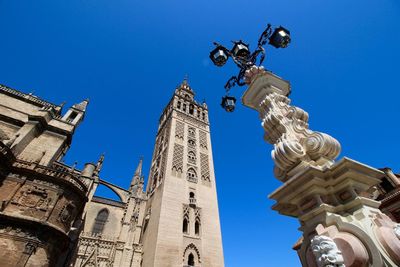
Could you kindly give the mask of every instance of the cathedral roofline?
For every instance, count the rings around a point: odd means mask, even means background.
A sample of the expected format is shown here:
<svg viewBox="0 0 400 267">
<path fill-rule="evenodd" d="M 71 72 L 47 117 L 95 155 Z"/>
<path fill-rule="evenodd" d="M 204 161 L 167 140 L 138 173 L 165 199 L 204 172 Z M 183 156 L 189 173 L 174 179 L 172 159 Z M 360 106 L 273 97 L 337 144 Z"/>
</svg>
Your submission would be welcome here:
<svg viewBox="0 0 400 267">
<path fill-rule="evenodd" d="M 55 108 L 60 107 L 60 106 L 44 100 L 32 94 L 27 94 L 15 89 L 9 87 L 2 84 L 0 84 L 0 91 L 8 95 L 10 95 L 16 98 L 30 103 L 41 107 L 45 106 L 49 106 Z"/>
</svg>

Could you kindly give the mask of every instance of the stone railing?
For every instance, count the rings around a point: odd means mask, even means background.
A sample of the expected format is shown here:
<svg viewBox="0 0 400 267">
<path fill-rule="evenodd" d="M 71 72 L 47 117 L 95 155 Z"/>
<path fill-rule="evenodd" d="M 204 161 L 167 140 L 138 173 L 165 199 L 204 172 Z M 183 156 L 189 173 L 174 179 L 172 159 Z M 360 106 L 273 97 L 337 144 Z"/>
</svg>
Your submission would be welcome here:
<svg viewBox="0 0 400 267">
<path fill-rule="evenodd" d="M 15 96 L 29 100 L 31 102 L 44 106 L 48 107 L 49 106 L 54 108 L 57 107 L 56 105 L 43 100 L 36 97 L 32 95 L 23 93 L 8 87 L 0 84 L 0 91 L 2 91 L 11 94 Z"/>
<path fill-rule="evenodd" d="M 79 176 L 71 171 L 66 169 L 62 170 L 62 171 L 55 168 L 50 168 L 45 166 L 39 165 L 33 162 L 30 162 L 21 160 L 17 160 L 13 163 L 13 167 L 32 171 L 48 176 L 59 179 L 65 180 L 72 184 L 84 192 L 87 192 L 88 188 L 86 186 L 83 182 L 79 180 Z"/>
<path fill-rule="evenodd" d="M 195 206 L 196 204 L 196 199 L 194 198 L 189 198 L 189 204 Z"/>
</svg>

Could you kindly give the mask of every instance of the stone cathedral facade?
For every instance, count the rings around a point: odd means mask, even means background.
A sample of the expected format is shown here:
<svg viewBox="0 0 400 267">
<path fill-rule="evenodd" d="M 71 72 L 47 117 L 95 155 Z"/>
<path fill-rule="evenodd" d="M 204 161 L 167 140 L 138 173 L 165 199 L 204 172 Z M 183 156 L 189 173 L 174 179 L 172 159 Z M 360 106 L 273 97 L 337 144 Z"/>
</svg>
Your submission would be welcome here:
<svg viewBox="0 0 400 267">
<path fill-rule="evenodd" d="M 69 149 L 74 132 L 83 119 L 88 104 L 87 100 L 72 106 L 63 116 L 62 105 L 56 105 L 30 94 L 25 94 L 5 86 L 0 86 L 0 266 L 76 266 L 107 267 L 111 266 L 132 267 L 169 267 L 182 266 L 223 267 L 224 263 L 210 135 L 207 107 L 205 103 L 200 104 L 194 100 L 195 94 L 185 79 L 176 89 L 172 98 L 161 114 L 148 181 L 145 189 L 141 159 L 128 188 L 122 188 L 109 182 L 100 175 L 104 157 L 95 162 L 86 163 L 82 170 L 64 164 L 62 159 Z M 99 185 L 106 186 L 120 198 L 116 200 L 96 196 L 95 192 Z"/>
</svg>

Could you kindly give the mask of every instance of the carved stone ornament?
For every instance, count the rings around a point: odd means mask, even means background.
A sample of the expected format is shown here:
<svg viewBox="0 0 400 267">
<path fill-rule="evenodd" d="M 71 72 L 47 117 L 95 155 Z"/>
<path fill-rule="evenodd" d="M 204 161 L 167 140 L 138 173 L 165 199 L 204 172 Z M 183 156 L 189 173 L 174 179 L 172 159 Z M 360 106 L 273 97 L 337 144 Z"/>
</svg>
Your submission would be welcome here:
<svg viewBox="0 0 400 267">
<path fill-rule="evenodd" d="M 398 224 L 394 226 L 394 232 L 396 236 L 396 237 L 400 239 L 400 224 Z"/>
<path fill-rule="evenodd" d="M 313 237 L 311 241 L 311 248 L 316 260 L 318 267 L 345 267 L 343 258 L 342 253 L 338 248 L 334 241 L 329 237 L 321 235 L 316 235 L 318 236 Z"/>
<path fill-rule="evenodd" d="M 250 86 L 248 91 L 253 90 L 253 94 L 263 94 L 261 103 L 255 108 L 259 111 L 265 133 L 264 137 L 267 142 L 274 145 L 274 149 L 271 154 L 275 164 L 274 172 L 277 178 L 282 180 L 286 180 L 289 171 L 302 163 L 305 165 L 310 165 L 323 168 L 332 165 L 335 158 L 339 155 L 341 148 L 339 142 L 332 137 L 324 133 L 313 131 L 309 129 L 308 121 L 309 117 L 308 113 L 300 108 L 290 105 L 290 100 L 287 96 L 288 90 L 281 90 L 273 85 L 271 81 L 285 83 L 282 79 L 267 72 L 261 67 L 253 67 L 246 72 L 246 81 Z M 254 85 L 252 83 L 256 79 L 265 79 L 265 82 L 261 81 Z"/>
<path fill-rule="evenodd" d="M 46 211 L 48 208 L 52 199 L 49 196 L 48 190 L 34 185 L 29 187 L 22 191 L 17 199 L 13 200 L 12 203 L 23 207 L 31 208 L 35 208 L 39 210 Z"/>
</svg>

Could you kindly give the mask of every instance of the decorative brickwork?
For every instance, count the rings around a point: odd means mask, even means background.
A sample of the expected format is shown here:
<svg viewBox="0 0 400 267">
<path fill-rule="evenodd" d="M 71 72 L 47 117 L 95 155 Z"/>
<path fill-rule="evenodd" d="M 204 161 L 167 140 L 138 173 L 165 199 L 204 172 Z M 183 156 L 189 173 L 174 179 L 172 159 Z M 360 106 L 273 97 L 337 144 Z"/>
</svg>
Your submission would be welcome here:
<svg viewBox="0 0 400 267">
<path fill-rule="evenodd" d="M 206 181 L 210 181 L 210 177 L 209 162 L 208 155 L 203 153 L 200 153 L 201 169 L 201 176 L 202 180 Z"/>
<path fill-rule="evenodd" d="M 176 121 L 175 136 L 175 137 L 183 139 L 184 137 L 184 123 L 180 122 L 181 121 Z"/>
<path fill-rule="evenodd" d="M 172 169 L 174 169 L 178 172 L 182 173 L 183 171 L 183 152 L 184 148 L 183 146 L 178 144 L 174 144 L 173 160 Z"/>
<path fill-rule="evenodd" d="M 205 132 L 200 130 L 199 132 L 200 142 L 200 147 L 203 148 L 207 149 L 207 136 Z"/>
</svg>

